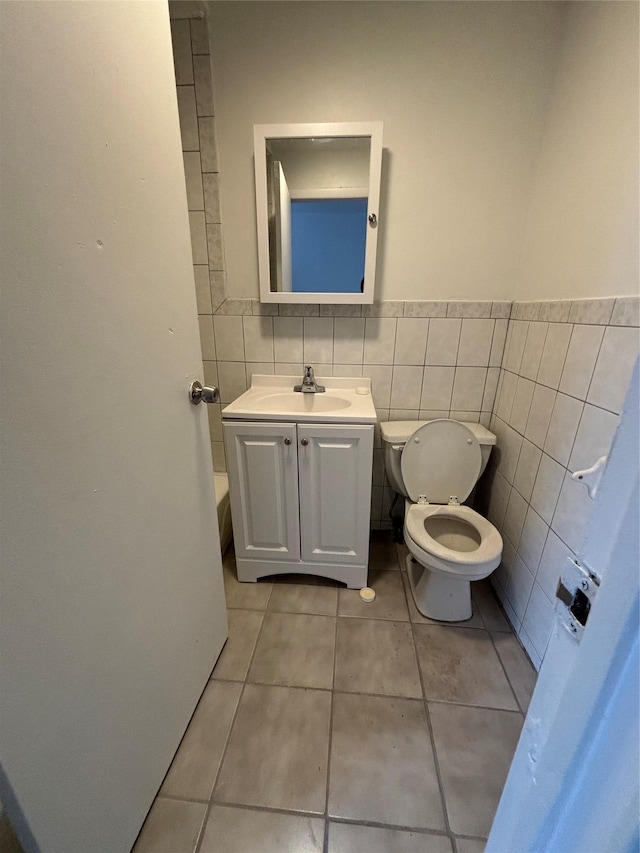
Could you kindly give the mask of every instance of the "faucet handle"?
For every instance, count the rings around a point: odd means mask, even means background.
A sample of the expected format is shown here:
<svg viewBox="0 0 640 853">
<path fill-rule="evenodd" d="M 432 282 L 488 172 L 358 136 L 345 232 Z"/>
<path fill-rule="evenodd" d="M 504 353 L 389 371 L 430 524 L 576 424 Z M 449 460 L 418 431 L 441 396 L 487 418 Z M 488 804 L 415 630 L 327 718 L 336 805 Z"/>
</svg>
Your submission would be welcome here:
<svg viewBox="0 0 640 853">
<path fill-rule="evenodd" d="M 301 384 L 295 385 L 293 390 L 296 392 L 305 392 L 310 393 L 323 392 L 326 390 L 324 386 L 319 386 L 316 382 L 314 376 L 314 368 L 310 365 L 306 365 L 304 368 L 304 375 Z"/>
</svg>

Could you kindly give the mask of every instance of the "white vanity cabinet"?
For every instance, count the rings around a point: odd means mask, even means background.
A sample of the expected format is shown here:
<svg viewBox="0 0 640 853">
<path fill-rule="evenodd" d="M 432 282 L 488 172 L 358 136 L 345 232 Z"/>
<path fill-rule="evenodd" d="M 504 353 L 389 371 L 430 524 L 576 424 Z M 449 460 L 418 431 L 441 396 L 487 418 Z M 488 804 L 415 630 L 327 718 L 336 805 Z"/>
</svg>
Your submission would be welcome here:
<svg viewBox="0 0 640 853">
<path fill-rule="evenodd" d="M 238 576 L 239 581 L 254 581 L 265 575 L 285 573 L 304 573 L 330 577 L 357 589 L 367 585 L 373 438 L 373 424 L 249 422 L 235 420 L 223 422 L 224 428 Z"/>
</svg>

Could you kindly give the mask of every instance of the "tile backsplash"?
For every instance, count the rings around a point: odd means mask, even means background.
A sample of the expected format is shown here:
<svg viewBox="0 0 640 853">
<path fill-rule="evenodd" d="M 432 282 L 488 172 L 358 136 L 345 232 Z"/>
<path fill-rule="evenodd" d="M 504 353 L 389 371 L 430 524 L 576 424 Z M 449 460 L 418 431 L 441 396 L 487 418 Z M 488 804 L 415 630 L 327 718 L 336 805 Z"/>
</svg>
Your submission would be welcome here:
<svg viewBox="0 0 640 853">
<path fill-rule="evenodd" d="M 482 423 L 496 433 L 498 442 L 477 492 L 476 505 L 500 529 L 504 542 L 503 561 L 491 578 L 512 625 L 537 668 L 543 659 L 553 623 L 555 590 L 564 557 L 577 554 L 592 504 L 583 485 L 571 480 L 572 472 L 590 466 L 609 449 L 638 349 L 639 299 L 635 297 L 528 302 L 492 301 L 383 301 L 368 305 L 261 305 L 257 300 L 226 298 L 220 188 L 207 28 L 198 3 L 170 3 L 173 47 L 205 382 L 220 387 L 222 404 L 208 406 L 214 470 L 226 470 L 220 410 L 248 387 L 253 373 L 302 375 L 303 364 L 313 363 L 317 376 L 370 376 L 379 420 L 447 417 Z M 389 527 L 388 510 L 393 495 L 385 477 L 379 430 L 375 442 L 372 493 L 372 527 Z"/>
<path fill-rule="evenodd" d="M 377 306 L 369 306 L 368 317 L 316 316 L 262 316 L 258 314 L 215 314 L 207 321 L 210 358 L 205 359 L 205 376 L 220 387 L 222 406 L 210 407 L 215 459 L 224 460 L 220 409 L 249 387 L 253 373 L 302 375 L 304 364 L 313 364 L 317 377 L 366 375 L 372 379 L 374 401 L 380 420 L 403 419 L 414 420 L 446 416 L 489 425 L 497 387 L 508 323 L 505 317 L 491 317 L 492 310 L 505 313 L 504 303 L 473 303 L 472 317 L 465 317 L 459 302 L 455 303 L 457 316 L 372 316 Z M 372 525 L 389 526 L 387 510 L 392 494 L 383 477 L 382 450 L 378 436 L 375 449 L 372 507 Z M 388 311 L 383 302 L 377 309 L 381 315 Z"/>
</svg>

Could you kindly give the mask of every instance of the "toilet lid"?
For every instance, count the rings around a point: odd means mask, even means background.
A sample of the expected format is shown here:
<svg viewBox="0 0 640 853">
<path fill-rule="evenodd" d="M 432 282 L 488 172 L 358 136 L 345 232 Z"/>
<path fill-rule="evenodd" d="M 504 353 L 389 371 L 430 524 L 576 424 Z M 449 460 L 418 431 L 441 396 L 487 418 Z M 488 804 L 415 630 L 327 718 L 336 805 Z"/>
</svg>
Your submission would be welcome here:
<svg viewBox="0 0 640 853">
<path fill-rule="evenodd" d="M 454 495 L 460 503 L 467 498 L 477 481 L 481 470 L 481 451 L 477 439 L 468 427 L 456 421 L 440 419 L 428 422 L 416 430 L 407 441 L 401 456 L 401 468 L 403 480 L 409 496 L 415 503 L 423 494 L 429 503 L 447 504 Z"/>
</svg>

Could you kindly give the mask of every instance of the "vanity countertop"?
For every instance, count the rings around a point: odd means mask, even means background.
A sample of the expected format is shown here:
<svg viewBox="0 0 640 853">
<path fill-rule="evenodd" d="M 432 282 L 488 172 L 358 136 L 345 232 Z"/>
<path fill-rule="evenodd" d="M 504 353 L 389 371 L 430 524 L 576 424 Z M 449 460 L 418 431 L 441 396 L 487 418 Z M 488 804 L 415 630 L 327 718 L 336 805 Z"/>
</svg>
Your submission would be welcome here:
<svg viewBox="0 0 640 853">
<path fill-rule="evenodd" d="M 293 391 L 293 387 L 301 382 L 300 376 L 254 374 L 250 388 L 222 410 L 222 417 L 226 419 L 275 420 L 289 422 L 314 422 L 356 424 L 372 424 L 378 421 L 371 393 L 371 379 L 363 377 L 316 377 L 316 382 L 326 388 L 325 392 L 307 393 Z"/>
</svg>

